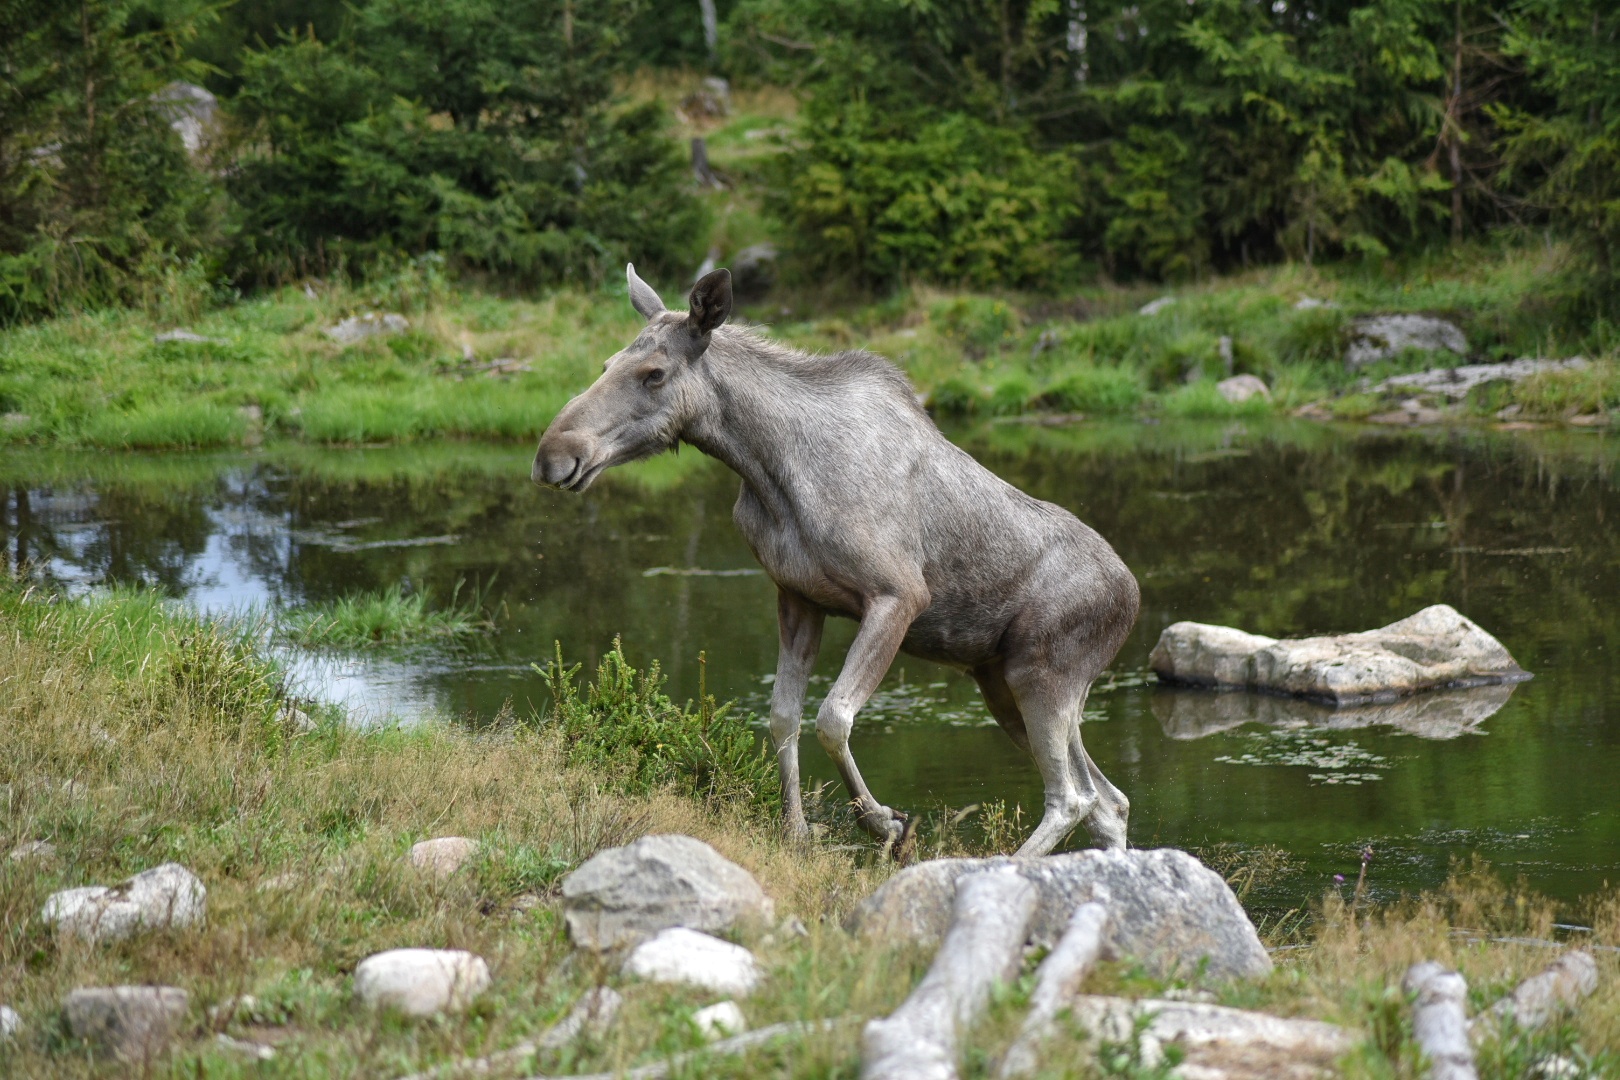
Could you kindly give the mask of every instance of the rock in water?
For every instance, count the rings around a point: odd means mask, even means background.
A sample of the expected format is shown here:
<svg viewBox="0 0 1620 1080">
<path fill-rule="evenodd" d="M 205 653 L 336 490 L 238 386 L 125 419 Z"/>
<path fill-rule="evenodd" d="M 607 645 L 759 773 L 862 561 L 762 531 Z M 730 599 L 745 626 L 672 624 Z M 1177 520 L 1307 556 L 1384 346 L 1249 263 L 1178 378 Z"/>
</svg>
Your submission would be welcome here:
<svg viewBox="0 0 1620 1080">
<path fill-rule="evenodd" d="M 1251 374 L 1243 374 L 1224 379 L 1216 384 L 1216 389 L 1225 400 L 1234 404 L 1240 404 L 1257 396 L 1269 401 L 1271 397 L 1269 389 L 1263 380 Z"/>
<path fill-rule="evenodd" d="M 849 929 L 882 941 L 907 940 L 930 948 L 940 941 L 949 925 L 958 877 L 1006 863 L 1036 885 L 1040 893 L 1029 937 L 1034 943 L 1050 948 L 1059 941 L 1076 906 L 1087 901 L 1102 900 L 1111 914 L 1103 944 L 1106 956 L 1135 958 L 1160 975 L 1193 973 L 1207 957 L 1207 974 L 1220 979 L 1262 976 L 1271 970 L 1271 962 L 1252 925 L 1226 882 L 1188 853 L 1173 849 L 1089 850 L 1039 858 L 943 859 L 918 864 L 895 875 L 850 914 Z"/>
<path fill-rule="evenodd" d="M 1247 693 L 1213 693 L 1198 689 L 1161 688 L 1150 696 L 1150 705 L 1167 738 L 1191 741 L 1247 724 L 1258 723 L 1285 730 L 1306 728 L 1349 730 L 1386 725 L 1422 739 L 1447 740 L 1474 733 L 1513 696 L 1513 685 L 1498 685 L 1442 690 L 1402 698 L 1396 701 L 1345 708 L 1299 698 Z"/>
<path fill-rule="evenodd" d="M 1149 661 L 1161 681 L 1180 685 L 1246 687 L 1344 705 L 1387 702 L 1421 690 L 1518 682 L 1530 678 L 1499 641 L 1448 605 L 1426 607 L 1414 615 L 1377 630 L 1351 634 L 1287 640 L 1272 639 L 1221 626 L 1181 621 L 1164 629 Z"/>
<path fill-rule="evenodd" d="M 623 967 L 627 974 L 657 982 L 686 984 L 725 994 L 744 996 L 750 993 L 763 981 L 764 975 L 752 954 L 745 948 L 693 930 L 677 927 L 664 930 L 631 950 Z"/>
<path fill-rule="evenodd" d="M 464 1010 L 491 982 L 487 965 L 481 957 L 466 951 L 405 948 L 378 953 L 366 958 L 355 969 L 354 981 L 356 996 L 368 1006 L 394 1009 L 409 1016 L 422 1017 Z"/>
<path fill-rule="evenodd" d="M 63 1009 L 70 1030 L 75 1037 L 95 1043 L 126 1061 L 147 1061 L 159 1054 L 171 1040 L 189 1005 L 189 994 L 184 990 L 172 986 L 123 986 L 73 989 L 63 1000 Z"/>
<path fill-rule="evenodd" d="M 178 863 L 166 863 L 136 875 L 115 887 L 92 886 L 59 891 L 48 898 L 41 912 L 42 920 L 62 933 L 72 933 L 89 942 L 122 940 L 142 930 L 186 927 L 201 922 L 206 913 L 206 889 L 198 878 Z"/>
<path fill-rule="evenodd" d="M 774 906 L 752 875 L 697 839 L 681 835 L 648 835 L 631 844 L 601 851 L 563 879 L 564 914 L 572 940 L 581 947 L 608 949 L 630 944 L 666 928 L 681 927 L 704 931 L 724 931 L 743 920 L 770 921 Z"/>
<path fill-rule="evenodd" d="M 1352 325 L 1352 339 L 1345 357 L 1345 365 L 1350 371 L 1392 357 L 1408 349 L 1423 351 L 1447 351 L 1465 356 L 1468 351 L 1467 341 L 1461 330 L 1446 320 L 1424 315 L 1401 314 L 1357 318 Z"/>
<path fill-rule="evenodd" d="M 469 861 L 477 852 L 480 846 L 477 840 L 453 836 L 431 839 L 417 843 L 410 849 L 409 860 L 412 866 L 437 878 L 444 878 L 453 874 Z"/>
</svg>

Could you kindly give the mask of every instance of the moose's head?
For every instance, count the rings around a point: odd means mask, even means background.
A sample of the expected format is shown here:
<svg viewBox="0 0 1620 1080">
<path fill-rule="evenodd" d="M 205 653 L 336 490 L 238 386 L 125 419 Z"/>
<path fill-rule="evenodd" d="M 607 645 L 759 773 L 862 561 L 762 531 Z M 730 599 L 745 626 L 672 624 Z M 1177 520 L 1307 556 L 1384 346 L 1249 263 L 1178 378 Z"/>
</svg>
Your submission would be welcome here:
<svg viewBox="0 0 1620 1080">
<path fill-rule="evenodd" d="M 648 324 L 627 347 L 606 360 L 602 376 L 561 410 L 541 438 L 531 472 L 532 481 L 582 493 L 604 469 L 671 449 L 706 395 L 702 378 L 694 371 L 710 343 L 712 333 L 729 317 L 733 305 L 730 271 L 721 268 L 701 277 L 692 290 L 688 312 L 669 312 L 656 292 L 636 274 L 633 264 L 627 266 L 630 302 Z"/>
</svg>

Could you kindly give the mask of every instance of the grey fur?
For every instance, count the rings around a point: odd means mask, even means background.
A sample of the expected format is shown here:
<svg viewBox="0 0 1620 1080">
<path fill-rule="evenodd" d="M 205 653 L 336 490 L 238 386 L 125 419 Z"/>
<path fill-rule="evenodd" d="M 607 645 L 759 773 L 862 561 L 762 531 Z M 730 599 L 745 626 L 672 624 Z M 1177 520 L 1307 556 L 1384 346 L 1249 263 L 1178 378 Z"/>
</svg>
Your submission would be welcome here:
<svg viewBox="0 0 1620 1080">
<path fill-rule="evenodd" d="M 907 378 L 885 360 L 861 350 L 818 356 L 786 348 L 747 328 L 721 325 L 731 310 L 730 275 L 719 269 L 695 285 L 688 313 L 669 312 L 630 268 L 631 296 L 649 324 L 628 347 L 609 360 L 598 382 L 566 405 L 541 438 L 532 473 L 534 481 L 582 492 L 605 468 L 687 443 L 727 464 L 743 478 L 733 520 L 777 586 L 781 649 L 770 711 L 789 832 L 806 834 L 799 787 L 798 740 L 805 694 L 827 614 L 859 620 L 857 636 L 816 720 L 817 734 L 844 779 L 864 827 L 880 838 L 899 839 L 904 816 L 878 803 L 866 788 L 847 745 L 855 716 L 877 687 L 898 650 L 966 670 L 977 679 L 993 717 L 1037 762 L 1045 787 L 1045 815 L 1019 854 L 1048 854 L 1083 820 L 1099 845 L 1124 847 L 1129 800 L 1102 775 L 1081 744 L 1080 721 L 1089 686 L 1115 655 L 1138 615 L 1137 581 L 1104 539 L 1065 510 L 1017 491 L 944 438 L 917 402 Z"/>
</svg>

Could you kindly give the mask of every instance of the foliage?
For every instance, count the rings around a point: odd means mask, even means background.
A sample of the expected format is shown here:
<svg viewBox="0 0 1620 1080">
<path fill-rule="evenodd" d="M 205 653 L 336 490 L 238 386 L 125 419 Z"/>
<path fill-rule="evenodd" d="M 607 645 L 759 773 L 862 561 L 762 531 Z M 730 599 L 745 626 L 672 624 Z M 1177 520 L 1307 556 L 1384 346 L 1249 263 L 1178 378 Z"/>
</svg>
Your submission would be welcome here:
<svg viewBox="0 0 1620 1080">
<path fill-rule="evenodd" d="M 158 6 L 138 0 L 10 0 L 0 5 L 0 326 L 74 307 L 143 302 L 147 286 L 182 267 L 206 264 L 216 216 L 213 181 L 189 161 L 158 92 L 174 79 L 198 77 L 200 65 L 183 51 L 213 10 L 198 0 Z"/>
<path fill-rule="evenodd" d="M 598 279 L 632 255 L 655 270 L 690 258 L 701 221 L 700 209 L 684 189 L 684 170 L 655 106 L 614 107 L 612 77 L 626 62 L 620 29 L 637 14 L 630 0 L 578 8 L 565 0 L 461 0 L 448 4 L 418 0 L 373 0 L 358 7 L 334 41 L 289 31 L 273 46 L 246 55 L 235 109 L 245 131 L 240 160 L 228 185 L 236 204 L 233 262 L 240 280 L 277 281 L 434 250 L 457 264 L 523 282 Z"/>
<path fill-rule="evenodd" d="M 581 666 L 564 667 L 559 642 L 555 659 L 542 670 L 555 703 L 549 722 L 561 732 L 571 762 L 603 772 L 627 792 L 644 793 L 667 785 L 680 792 L 723 803 L 745 801 L 771 811 L 781 806 L 776 766 L 743 715 L 733 711 L 732 703 L 718 706 L 701 688 L 697 702 L 678 706 L 659 689 L 664 681 L 656 661 L 643 673 L 628 664 L 618 640 L 598 665 L 595 681 L 581 691 L 574 683 Z"/>
</svg>

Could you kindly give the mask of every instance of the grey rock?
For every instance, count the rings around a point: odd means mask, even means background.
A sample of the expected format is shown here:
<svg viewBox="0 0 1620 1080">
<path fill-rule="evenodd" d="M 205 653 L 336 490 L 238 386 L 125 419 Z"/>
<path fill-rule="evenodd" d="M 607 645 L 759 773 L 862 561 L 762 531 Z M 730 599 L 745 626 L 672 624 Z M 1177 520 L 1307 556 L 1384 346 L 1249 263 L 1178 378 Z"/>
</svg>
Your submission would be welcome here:
<svg viewBox="0 0 1620 1080">
<path fill-rule="evenodd" d="M 1374 393 L 1411 392 L 1435 394 L 1458 400 L 1465 398 L 1474 388 L 1492 382 L 1517 382 L 1540 373 L 1562 371 L 1578 371 L 1588 366 L 1588 361 L 1581 357 L 1558 359 L 1523 358 L 1503 363 L 1464 365 L 1455 367 L 1431 369 L 1421 372 L 1390 377 L 1372 387 Z"/>
<path fill-rule="evenodd" d="M 270 1045 L 236 1038 L 224 1033 L 217 1033 L 214 1040 L 221 1048 L 244 1056 L 253 1060 L 264 1061 L 273 1060 L 276 1055 L 274 1047 Z"/>
<path fill-rule="evenodd" d="M 1530 678 L 1498 640 L 1447 605 L 1435 605 L 1375 631 L 1280 641 L 1222 626 L 1183 622 L 1165 628 L 1149 659 L 1160 681 L 1176 685 L 1244 687 L 1343 705 L 1390 701 L 1421 690 L 1519 682 Z"/>
<path fill-rule="evenodd" d="M 1241 374 L 1221 381 L 1216 384 L 1216 389 L 1225 400 L 1237 405 L 1257 396 L 1269 401 L 1271 397 L 1269 389 L 1263 380 L 1251 374 Z"/>
<path fill-rule="evenodd" d="M 188 154 L 198 154 L 215 130 L 218 107 L 216 96 L 197 84 L 176 81 L 169 84 L 152 95 L 151 99 L 157 111 L 179 135 Z"/>
<path fill-rule="evenodd" d="M 46 860 L 54 858 L 57 852 L 55 845 L 46 840 L 31 840 L 18 843 L 8 854 L 8 859 L 15 862 L 33 859 Z"/>
<path fill-rule="evenodd" d="M 745 300 L 756 301 L 766 295 L 776 280 L 778 259 L 778 250 L 775 244 L 765 242 L 748 246 L 735 253 L 729 264 L 733 279 L 734 294 Z"/>
<path fill-rule="evenodd" d="M 1151 301 L 1138 308 L 1138 314 L 1142 316 L 1154 316 L 1176 303 L 1176 298 L 1172 296 L 1164 296 Z"/>
<path fill-rule="evenodd" d="M 129 1062 L 149 1061 L 163 1051 L 173 1038 L 189 1006 L 189 994 L 183 989 L 164 986 L 123 985 L 108 987 L 82 988 L 71 991 L 63 1000 L 63 1009 L 70 1030 L 75 1037 L 91 1042 Z"/>
<path fill-rule="evenodd" d="M 1292 306 L 1295 311 L 1303 311 L 1319 309 L 1337 309 L 1340 305 L 1332 301 L 1325 301 L 1321 299 L 1308 296 L 1301 296 L 1299 300 Z"/>
<path fill-rule="evenodd" d="M 627 945 L 666 928 L 681 927 L 704 931 L 724 931 L 743 921 L 770 922 L 774 906 L 752 875 L 699 840 L 679 834 L 648 835 L 626 846 L 603 850 L 562 879 L 564 914 L 574 944 L 593 949 L 609 949 Z"/>
<path fill-rule="evenodd" d="M 1468 353 L 1467 339 L 1458 327 L 1446 320 L 1424 315 L 1401 314 L 1361 317 L 1352 322 L 1352 338 L 1345 357 L 1346 368 L 1353 370 L 1395 356 L 1408 349 L 1423 351 L 1449 351 L 1463 356 Z"/>
<path fill-rule="evenodd" d="M 343 345 L 351 345 L 375 336 L 385 336 L 410 330 L 409 321 L 397 313 L 369 312 L 362 315 L 354 316 L 324 330 L 324 334 L 332 340 Z"/>
<path fill-rule="evenodd" d="M 0 1042 L 12 1039 L 20 1032 L 22 1024 L 20 1013 L 8 1005 L 0 1005 Z"/>
<path fill-rule="evenodd" d="M 1307 1080 L 1336 1073 L 1336 1061 L 1355 1049 L 1362 1038 L 1344 1028 L 1320 1021 L 1283 1017 L 1222 1006 L 1165 999 L 1133 999 L 1080 995 L 1071 1000 L 1070 1017 L 1094 1040 L 1138 1046 L 1142 1065 L 1149 1070 L 1163 1064 L 1165 1044 L 1180 1047 L 1184 1063 L 1170 1075 L 1207 1080 Z"/>
<path fill-rule="evenodd" d="M 1511 994 L 1501 999 L 1482 1017 L 1476 1019 L 1476 1023 L 1499 1023 L 1510 1018 L 1519 1029 L 1539 1028 L 1561 1012 L 1572 1011 L 1582 999 L 1594 993 L 1599 983 L 1598 967 L 1592 955 L 1584 950 L 1570 950 L 1541 971 L 1520 983 Z"/>
<path fill-rule="evenodd" d="M 1423 739 L 1444 740 L 1475 732 L 1508 701 L 1515 689 L 1510 683 L 1478 687 L 1437 691 L 1402 698 L 1394 702 L 1341 708 L 1305 699 L 1246 693 L 1211 693 L 1205 690 L 1161 688 L 1150 697 L 1150 705 L 1166 736 L 1176 740 L 1194 740 L 1254 722 L 1279 729 L 1349 730 L 1384 725 Z"/>
<path fill-rule="evenodd" d="M 626 974 L 656 982 L 683 984 L 735 996 L 745 996 L 757 988 L 764 979 L 764 973 L 751 953 L 743 947 L 700 932 L 675 926 L 662 931 L 638 945 L 627 956 L 623 968 Z"/>
<path fill-rule="evenodd" d="M 206 889 L 198 878 L 178 863 L 166 863 L 136 875 L 113 887 L 93 886 L 64 890 L 51 895 L 41 910 L 41 919 L 60 933 L 71 934 L 90 942 L 118 941 L 144 930 L 187 927 L 201 922 L 206 914 Z"/>
<path fill-rule="evenodd" d="M 354 983 L 356 996 L 368 1007 L 394 1009 L 412 1017 L 425 1017 L 463 1010 L 492 983 L 487 965 L 483 958 L 462 950 L 406 948 L 386 951 L 368 957 L 355 968 Z"/>
<path fill-rule="evenodd" d="M 847 924 L 852 931 L 880 941 L 910 941 L 928 948 L 938 944 L 949 925 L 957 880 L 961 875 L 1008 864 L 1038 887 L 1039 898 L 1029 937 L 1035 944 L 1050 948 L 1059 940 L 1075 907 L 1093 899 L 1107 904 L 1110 916 L 1103 947 L 1107 956 L 1136 958 L 1157 974 L 1193 973 L 1206 958 L 1208 974 L 1218 979 L 1262 976 L 1271 970 L 1271 962 L 1252 925 L 1225 881 L 1189 854 L 1175 849 L 1092 850 L 1036 858 L 944 859 L 921 863 L 897 874 L 853 910 Z"/>
<path fill-rule="evenodd" d="M 409 862 L 416 869 L 440 879 L 448 877 L 463 867 L 480 849 L 478 841 L 469 838 L 452 836 L 432 839 L 417 843 L 409 850 Z"/>
</svg>

